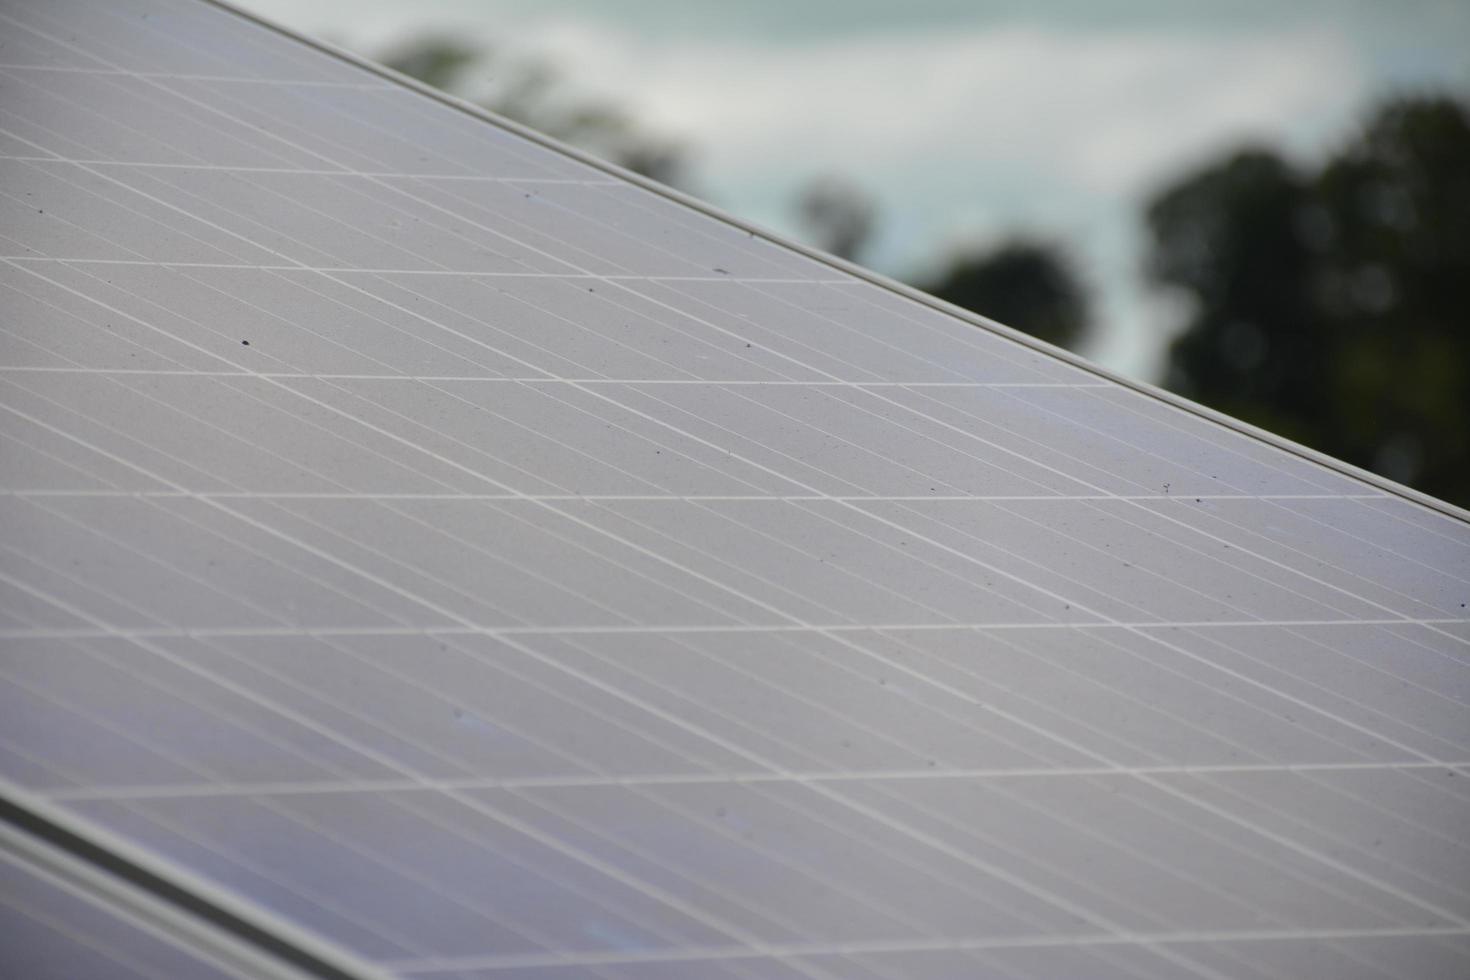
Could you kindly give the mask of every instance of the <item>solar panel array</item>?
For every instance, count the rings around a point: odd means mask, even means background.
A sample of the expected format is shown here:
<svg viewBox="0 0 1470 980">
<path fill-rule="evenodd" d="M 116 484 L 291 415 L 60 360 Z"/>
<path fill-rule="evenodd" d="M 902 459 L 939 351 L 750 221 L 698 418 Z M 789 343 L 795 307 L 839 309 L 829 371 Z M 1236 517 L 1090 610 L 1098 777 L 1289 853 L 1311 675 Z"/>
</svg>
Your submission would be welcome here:
<svg viewBox="0 0 1470 980">
<path fill-rule="evenodd" d="M 1470 974 L 1470 527 L 1455 518 L 901 295 L 223 9 L 191 0 L 0 2 L 0 509 L 0 771 L 9 785 L 391 973 L 412 977 L 1426 977 Z M 96 925 L 103 912 L 16 865 L 0 887 L 1 961 L 36 973 L 189 974 L 156 933 Z"/>
</svg>

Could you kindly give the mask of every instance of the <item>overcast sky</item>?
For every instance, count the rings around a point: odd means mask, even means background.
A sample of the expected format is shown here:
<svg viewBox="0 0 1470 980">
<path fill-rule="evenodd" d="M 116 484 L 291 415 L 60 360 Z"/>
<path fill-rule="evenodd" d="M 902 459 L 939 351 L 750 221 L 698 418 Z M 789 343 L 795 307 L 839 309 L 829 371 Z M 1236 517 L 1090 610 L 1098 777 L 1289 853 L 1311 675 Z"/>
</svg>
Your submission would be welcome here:
<svg viewBox="0 0 1470 980">
<path fill-rule="evenodd" d="M 748 0 L 715 3 L 669 0 L 241 0 L 242 5 L 279 23 L 372 54 L 407 36 L 446 31 L 556 63 L 573 90 L 620 104 L 652 131 L 679 139 L 692 150 L 697 189 L 720 206 L 779 231 L 791 232 L 791 195 L 807 179 L 832 172 L 850 177 L 874 195 L 880 207 L 879 236 L 863 262 L 900 277 L 959 244 L 989 242 L 1019 231 L 1050 236 L 1071 244 L 1099 304 L 1103 334 L 1091 354 L 1110 368 L 1150 376 L 1171 310 L 1139 282 L 1139 212 L 1150 191 L 1195 162 L 1248 140 L 1266 141 L 1308 160 L 1344 139 L 1361 109 L 1384 94 L 1428 88 L 1470 93 L 1470 3 L 1463 0 L 1235 0 L 1226 4 L 1177 0 L 1061 0 L 1049 4 L 970 0 Z"/>
</svg>

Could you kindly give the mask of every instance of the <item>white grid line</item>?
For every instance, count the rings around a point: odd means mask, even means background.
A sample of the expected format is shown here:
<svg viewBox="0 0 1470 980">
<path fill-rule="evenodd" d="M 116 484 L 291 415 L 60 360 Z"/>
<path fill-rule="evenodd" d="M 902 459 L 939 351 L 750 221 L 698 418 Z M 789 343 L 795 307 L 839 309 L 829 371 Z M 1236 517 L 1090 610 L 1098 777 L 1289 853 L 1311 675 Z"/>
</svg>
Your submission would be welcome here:
<svg viewBox="0 0 1470 980">
<path fill-rule="evenodd" d="M 390 92 L 395 91 L 395 87 L 385 82 L 354 82 L 302 79 L 298 80 L 253 76 L 234 76 L 142 71 L 107 68 L 95 68 L 67 66 L 0 63 L 0 71 L 23 72 L 44 72 L 182 81 L 221 82 L 255 84 L 272 86 L 363 89 Z"/>
<path fill-rule="evenodd" d="M 32 255 L 0 255 L 0 261 L 103 266 L 127 266 L 169 269 L 210 269 L 219 270 L 289 272 L 314 272 L 326 274 L 346 274 L 445 277 L 473 279 L 527 279 L 582 280 L 603 282 L 638 281 L 750 282 L 808 284 L 811 280 L 771 278 L 764 279 L 698 275 L 593 273 L 589 272 L 564 273 L 531 269 L 503 271 L 418 268 L 380 268 L 347 265 L 325 266 L 302 263 L 287 264 L 204 262 L 169 260 L 138 260 Z M 1089 383 L 1096 387 L 1106 387 L 1105 383 Z"/>
<path fill-rule="evenodd" d="M 832 944 L 783 944 L 775 948 L 783 955 L 816 957 L 954 950 L 990 950 L 1068 948 L 1139 945 L 1184 946 L 1222 943 L 1325 942 L 1341 939 L 1429 937 L 1462 938 L 1470 934 L 1461 928 L 1403 928 L 1355 930 L 1313 929 L 1289 930 L 1246 930 L 1139 932 L 1125 938 L 1099 933 L 1080 933 L 1067 936 L 1038 936 L 963 938 L 938 943 L 873 941 Z M 710 962 L 756 958 L 759 954 L 740 948 L 677 951 L 661 954 L 614 953 L 583 955 L 567 954 L 554 958 L 511 957 L 444 957 L 426 961 L 403 961 L 388 964 L 391 968 L 405 973 L 425 974 L 454 970 L 481 969 L 491 970 L 600 964 Z"/>
<path fill-rule="evenodd" d="M 554 789 L 771 783 L 781 785 L 798 785 L 811 782 L 1022 780 L 1080 777 L 1187 776 L 1425 771 L 1438 772 L 1470 766 L 1470 760 L 1388 760 L 1304 763 L 1169 764 L 1121 766 L 1075 766 L 996 768 L 793 770 L 789 774 L 763 771 L 724 771 L 713 773 L 662 773 L 616 775 L 431 778 L 402 780 L 358 778 L 346 781 L 232 782 L 90 785 L 35 790 L 36 794 L 55 801 L 118 801 L 136 799 L 270 795 L 303 795 L 499 789 Z"/>
<path fill-rule="evenodd" d="M 50 155 L 0 154 L 0 160 L 23 162 L 123 168 L 251 173 L 266 173 L 305 176 L 356 177 L 544 185 L 560 185 L 610 187 L 623 187 L 623 183 L 609 178 L 596 179 L 560 178 L 533 176 L 507 176 L 422 172 L 369 171 L 340 168 L 329 169 L 248 165 L 214 164 L 203 162 L 171 162 L 112 159 Z"/>
</svg>

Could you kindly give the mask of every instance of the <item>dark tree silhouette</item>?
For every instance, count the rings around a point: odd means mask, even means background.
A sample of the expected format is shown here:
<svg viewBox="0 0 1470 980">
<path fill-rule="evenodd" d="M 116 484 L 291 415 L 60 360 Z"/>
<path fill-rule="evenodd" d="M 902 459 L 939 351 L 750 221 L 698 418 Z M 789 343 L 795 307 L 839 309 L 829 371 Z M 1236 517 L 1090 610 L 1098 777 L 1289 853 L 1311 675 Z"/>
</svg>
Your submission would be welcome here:
<svg viewBox="0 0 1470 980">
<path fill-rule="evenodd" d="M 857 185 L 841 177 L 827 176 L 813 180 L 800 189 L 796 198 L 796 215 L 809 243 L 833 255 L 850 260 L 858 258 L 872 234 L 876 218 L 876 208 L 870 196 Z"/>
<path fill-rule="evenodd" d="M 1085 339 L 1090 324 L 1086 293 L 1063 250 L 1032 241 L 1016 240 L 984 253 L 962 254 L 933 279 L 914 283 L 918 288 L 950 303 L 978 313 L 1062 347 L 1074 349 Z"/>
<path fill-rule="evenodd" d="M 1360 135 L 1317 169 L 1302 172 L 1265 150 L 1244 151 L 1194 174 L 1161 193 L 1147 209 L 1153 241 L 1148 270 L 1158 282 L 1184 291 L 1194 302 L 1194 312 L 1169 351 L 1168 387 L 1316 448 L 1458 502 L 1470 502 L 1470 180 L 1470 122 L 1465 105 L 1445 97 L 1391 101 L 1372 114 Z"/>
<path fill-rule="evenodd" d="M 406 42 L 380 55 L 377 60 L 382 64 L 432 87 L 452 92 L 457 90 L 466 72 L 484 57 L 484 52 L 450 37 L 423 37 Z"/>
<path fill-rule="evenodd" d="M 379 62 L 429 85 L 456 94 L 467 95 L 471 80 L 483 79 L 490 94 L 479 101 L 485 108 L 640 174 L 672 186 L 681 186 L 686 176 L 683 148 L 678 144 L 643 131 L 624 111 L 614 105 L 566 93 L 559 73 L 544 61 L 512 56 L 498 50 L 468 45 L 451 36 L 427 36 L 413 39 L 379 55 Z"/>
<path fill-rule="evenodd" d="M 1314 219 L 1306 183 L 1283 161 L 1265 149 L 1242 152 L 1164 193 L 1149 207 L 1148 220 L 1156 240 L 1148 269 L 1155 279 L 1186 290 L 1197 303 L 1193 322 L 1172 346 L 1165 386 L 1212 404 L 1229 414 L 1262 419 L 1270 413 L 1273 429 L 1289 428 L 1287 420 L 1311 410 L 1325 396 L 1324 366 L 1313 356 L 1319 338 L 1310 311 L 1312 255 L 1302 232 Z"/>
</svg>

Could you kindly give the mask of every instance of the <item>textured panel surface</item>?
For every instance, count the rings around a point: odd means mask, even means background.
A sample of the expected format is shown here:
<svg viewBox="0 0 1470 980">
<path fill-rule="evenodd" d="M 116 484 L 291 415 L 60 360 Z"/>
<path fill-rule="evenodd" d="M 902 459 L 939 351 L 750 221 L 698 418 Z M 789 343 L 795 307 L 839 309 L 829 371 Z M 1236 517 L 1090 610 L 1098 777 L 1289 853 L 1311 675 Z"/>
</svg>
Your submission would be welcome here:
<svg viewBox="0 0 1470 980">
<path fill-rule="evenodd" d="M 0 770 L 5 779 L 393 972 L 415 977 L 1426 977 L 1470 974 L 1470 531 L 1458 521 L 773 243 L 226 11 L 194 0 L 3 0 L 0 30 Z M 16 878 L 4 887 L 75 932 L 91 914 Z M 65 973 L 96 948 L 58 942 L 39 950 Z"/>
</svg>

